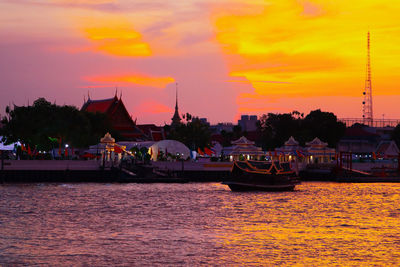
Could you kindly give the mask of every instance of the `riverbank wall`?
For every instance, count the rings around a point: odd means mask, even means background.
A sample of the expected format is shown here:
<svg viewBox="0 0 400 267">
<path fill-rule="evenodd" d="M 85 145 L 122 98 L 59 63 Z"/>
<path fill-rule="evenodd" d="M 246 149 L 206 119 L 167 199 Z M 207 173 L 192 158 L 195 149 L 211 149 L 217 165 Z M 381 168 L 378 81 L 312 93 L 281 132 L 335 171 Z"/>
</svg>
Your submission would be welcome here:
<svg viewBox="0 0 400 267">
<path fill-rule="evenodd" d="M 120 175 L 118 169 L 114 168 L 110 168 L 104 169 L 99 167 L 99 162 L 93 161 L 56 160 L 5 160 L 0 171 L 0 182 L 11 183 L 40 182 L 109 182 L 113 182 L 117 181 Z"/>
<path fill-rule="evenodd" d="M 219 182 L 229 175 L 232 166 L 232 162 L 192 162 L 188 161 L 166 162 L 152 162 L 146 165 L 135 164 L 126 169 L 122 168 L 117 164 L 111 165 L 110 162 L 106 162 L 106 168 L 102 167 L 101 161 L 85 160 L 5 160 L 0 171 L 0 182 L 12 183 L 37 182 L 137 182 L 141 183 L 146 182 L 162 182 L 166 183 L 171 182 L 180 182 L 184 181 L 201 182 Z"/>
</svg>

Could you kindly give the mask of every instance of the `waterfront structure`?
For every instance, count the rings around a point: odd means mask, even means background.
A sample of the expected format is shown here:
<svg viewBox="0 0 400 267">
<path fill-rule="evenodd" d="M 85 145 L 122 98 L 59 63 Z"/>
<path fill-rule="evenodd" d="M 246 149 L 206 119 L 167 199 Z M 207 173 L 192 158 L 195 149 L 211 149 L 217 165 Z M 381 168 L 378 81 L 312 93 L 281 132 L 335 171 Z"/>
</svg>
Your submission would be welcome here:
<svg viewBox="0 0 400 267">
<path fill-rule="evenodd" d="M 100 145 L 105 148 L 104 149 L 100 151 L 102 155 L 101 156 L 102 160 L 101 161 L 103 167 L 111 167 L 108 165 L 114 166 L 118 166 L 122 158 L 122 153 L 127 151 L 126 150 L 126 146 L 120 145 L 116 143 L 115 144 L 115 139 L 107 132 L 104 137 L 100 139 Z"/>
<path fill-rule="evenodd" d="M 298 150 L 302 148 L 299 146 L 299 142 L 295 140 L 296 139 L 292 136 L 290 136 L 290 138 L 283 144 L 285 145 L 280 148 L 274 149 L 278 152 L 281 152 L 286 154 L 287 153 L 293 153 L 293 154 Z"/>
<path fill-rule="evenodd" d="M 128 141 L 143 140 L 147 139 L 143 132 L 137 127 L 135 122 L 133 121 L 126 108 L 122 100 L 122 97 L 118 98 L 116 94 L 113 98 L 98 100 L 93 100 L 88 97 L 87 101 L 83 105 L 81 109 L 83 111 L 91 112 L 96 113 L 96 112 L 103 113 L 106 115 L 111 123 L 112 128 L 120 133 L 124 140 Z"/>
<path fill-rule="evenodd" d="M 232 141 L 232 147 L 228 148 L 224 148 L 224 151 L 229 151 L 229 153 L 225 153 L 230 156 L 231 161 L 235 160 L 252 159 L 258 159 L 265 154 L 260 147 L 255 146 L 255 142 L 249 140 L 245 137 L 243 136 L 238 139 L 239 140 Z"/>
<path fill-rule="evenodd" d="M 323 142 L 317 137 L 311 141 L 306 143 L 306 146 L 305 151 L 309 156 L 309 162 L 307 163 L 330 163 L 334 160 L 335 160 L 336 155 L 336 151 L 334 148 L 330 148 L 328 147 L 328 143 Z"/>
<path fill-rule="evenodd" d="M 360 158 L 368 158 L 372 157 L 372 153 L 375 153 L 379 144 L 383 141 L 387 141 L 390 140 L 390 135 L 393 129 L 394 128 L 388 127 L 378 128 L 374 127 L 358 126 L 352 126 L 354 127 L 347 128 L 344 135 L 340 141 L 338 142 L 337 149 L 340 152 L 351 152 L 355 155 Z"/>
<path fill-rule="evenodd" d="M 284 146 L 275 149 L 276 155 L 281 155 L 284 157 L 285 161 L 289 161 L 293 159 L 294 157 L 299 156 L 300 156 L 299 153 L 301 153 L 301 155 L 304 155 L 303 152 L 304 149 L 300 146 L 298 141 L 295 140 L 293 136 L 291 136 L 284 144 Z"/>
<path fill-rule="evenodd" d="M 178 105 L 178 94 L 177 83 L 176 85 L 176 100 L 175 111 L 173 116 L 171 120 L 172 120 L 171 126 L 174 127 L 178 126 L 181 122 L 182 119 L 181 118 L 179 114 Z"/>
<path fill-rule="evenodd" d="M 394 141 L 384 140 L 386 141 L 381 141 L 378 145 L 374 153 L 375 157 L 382 158 L 387 158 L 385 159 L 392 158 L 398 158 L 400 152 L 398 147 Z"/>
</svg>

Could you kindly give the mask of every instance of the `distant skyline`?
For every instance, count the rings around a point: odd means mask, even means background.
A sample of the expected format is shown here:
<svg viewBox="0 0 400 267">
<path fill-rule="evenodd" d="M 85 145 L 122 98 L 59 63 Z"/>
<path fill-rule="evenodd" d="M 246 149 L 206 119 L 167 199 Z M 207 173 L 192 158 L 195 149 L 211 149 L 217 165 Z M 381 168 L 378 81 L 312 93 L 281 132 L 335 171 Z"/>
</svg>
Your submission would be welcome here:
<svg viewBox="0 0 400 267">
<path fill-rule="evenodd" d="M 129 112 L 139 124 L 150 123 L 162 124 L 171 122 L 175 104 L 175 82 L 179 83 L 179 112 L 208 118 L 210 122 L 236 122 L 241 114 L 258 115 L 266 113 L 282 113 L 297 110 L 304 113 L 317 109 L 333 112 L 339 117 L 362 117 L 363 90 L 366 70 L 366 45 L 367 31 L 371 32 L 371 59 L 374 118 L 400 118 L 400 89 L 400 19 L 400 2 L 376 0 L 331 1 L 313 0 L 272 0 L 268 1 L 218 0 L 163 1 L 159 0 L 0 0 L 0 114 L 4 116 L 7 104 L 25 105 L 42 96 L 53 102 L 81 107 L 85 96 L 90 95 L 91 99 L 113 98 L 116 86 Z"/>
</svg>

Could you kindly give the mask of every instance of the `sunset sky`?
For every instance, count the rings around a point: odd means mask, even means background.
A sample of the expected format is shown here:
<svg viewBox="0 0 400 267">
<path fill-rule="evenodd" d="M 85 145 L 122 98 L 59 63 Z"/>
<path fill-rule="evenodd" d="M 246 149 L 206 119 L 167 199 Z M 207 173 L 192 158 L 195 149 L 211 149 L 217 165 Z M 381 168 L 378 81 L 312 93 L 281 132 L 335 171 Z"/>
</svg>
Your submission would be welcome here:
<svg viewBox="0 0 400 267">
<path fill-rule="evenodd" d="M 10 104 L 25 105 L 42 96 L 58 104 L 70 104 L 80 108 L 89 93 L 92 100 L 113 97 L 117 86 L 129 111 L 138 123 L 170 123 L 175 103 L 175 82 L 178 82 L 180 112 L 208 118 L 212 123 L 236 121 L 241 114 L 281 113 L 296 110 L 306 113 L 317 108 L 333 112 L 340 117 L 361 117 L 366 65 L 366 33 L 371 32 L 371 59 L 374 118 L 400 118 L 400 18 L 400 1 L 368 0 L 337 1 L 329 0 L 257 0 L 253 1 L 235 0 L 187 0 L 183 1 L 139 0 L 0 0 L 0 115 L 4 115 L 5 106 Z"/>
</svg>

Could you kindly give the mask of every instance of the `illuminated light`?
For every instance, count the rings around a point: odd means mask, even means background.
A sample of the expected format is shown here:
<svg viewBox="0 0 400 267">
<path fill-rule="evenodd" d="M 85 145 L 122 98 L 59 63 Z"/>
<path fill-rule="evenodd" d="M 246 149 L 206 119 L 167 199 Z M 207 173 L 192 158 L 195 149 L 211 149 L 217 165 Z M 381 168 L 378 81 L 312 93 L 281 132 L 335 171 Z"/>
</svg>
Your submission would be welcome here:
<svg viewBox="0 0 400 267">
<path fill-rule="evenodd" d="M 159 88 L 165 88 L 169 84 L 175 82 L 175 79 L 171 77 L 153 77 L 145 75 L 139 74 L 129 74 L 128 75 L 124 75 L 102 76 L 92 76 L 84 77 L 85 80 L 96 83 L 114 83 L 112 84 L 118 83 L 135 84 L 152 87 Z"/>
<path fill-rule="evenodd" d="M 68 148 L 70 146 L 67 144 L 65 144 L 65 148 Z"/>
</svg>

